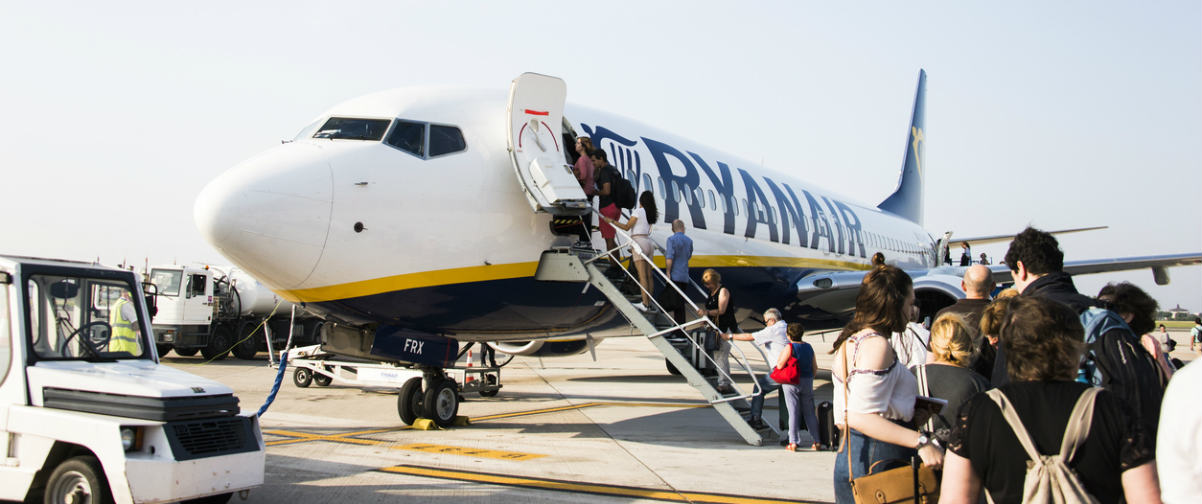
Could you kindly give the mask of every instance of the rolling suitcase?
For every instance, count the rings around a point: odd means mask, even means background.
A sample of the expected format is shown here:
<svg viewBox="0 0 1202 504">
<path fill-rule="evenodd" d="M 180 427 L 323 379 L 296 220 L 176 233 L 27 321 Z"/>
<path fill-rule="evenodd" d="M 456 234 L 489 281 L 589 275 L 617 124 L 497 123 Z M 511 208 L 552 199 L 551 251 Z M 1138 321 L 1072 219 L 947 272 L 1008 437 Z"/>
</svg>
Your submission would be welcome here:
<svg viewBox="0 0 1202 504">
<path fill-rule="evenodd" d="M 829 450 L 834 451 L 838 449 L 840 443 L 838 430 L 835 426 L 833 412 L 833 404 L 829 401 L 823 401 L 817 406 L 818 428 L 819 431 L 817 437 L 818 443 L 824 446 Z"/>
</svg>

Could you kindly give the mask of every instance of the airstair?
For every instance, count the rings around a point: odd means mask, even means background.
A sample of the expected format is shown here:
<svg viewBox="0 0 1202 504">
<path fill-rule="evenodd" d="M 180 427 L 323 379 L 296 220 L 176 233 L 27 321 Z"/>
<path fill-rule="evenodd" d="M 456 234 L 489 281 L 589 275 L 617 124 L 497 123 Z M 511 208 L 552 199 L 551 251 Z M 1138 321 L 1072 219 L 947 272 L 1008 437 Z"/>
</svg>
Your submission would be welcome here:
<svg viewBox="0 0 1202 504">
<path fill-rule="evenodd" d="M 541 254 L 535 278 L 541 281 L 586 282 L 609 299 L 613 306 L 665 356 L 667 362 L 702 395 L 728 424 L 738 432 L 749 445 L 762 446 L 767 437 L 770 441 L 780 436 L 773 421 L 765 421 L 760 429 L 753 428 L 747 415 L 750 409 L 748 402 L 760 389 L 755 378 L 756 374 L 740 348 L 732 343 L 730 369 L 741 369 L 751 379 L 750 392 L 746 393 L 730 375 L 726 376 L 736 393 L 723 395 L 716 388 L 717 376 L 706 376 L 701 369 L 713 370 L 719 375 L 724 373 L 708 351 L 704 350 L 702 335 L 707 331 L 718 332 L 717 326 L 707 317 L 684 321 L 675 321 L 659 304 L 652 292 L 647 294 L 658 311 L 644 312 L 638 309 L 615 282 L 626 281 L 641 286 L 636 278 L 623 268 L 624 277 L 613 280 L 600 269 L 609 263 L 605 260 L 609 254 L 628 246 L 624 243 L 612 250 L 599 253 L 590 247 L 553 247 Z M 669 279 L 666 273 L 644 256 L 652 267 L 653 273 L 666 288 L 674 289 L 691 309 L 690 313 L 696 313 L 699 307 Z M 620 229 L 615 230 L 628 244 L 632 239 Z M 682 331 L 690 333 L 690 337 L 680 337 Z M 634 247 L 635 253 L 642 254 L 638 247 Z M 756 346 L 763 358 L 763 350 Z"/>
</svg>

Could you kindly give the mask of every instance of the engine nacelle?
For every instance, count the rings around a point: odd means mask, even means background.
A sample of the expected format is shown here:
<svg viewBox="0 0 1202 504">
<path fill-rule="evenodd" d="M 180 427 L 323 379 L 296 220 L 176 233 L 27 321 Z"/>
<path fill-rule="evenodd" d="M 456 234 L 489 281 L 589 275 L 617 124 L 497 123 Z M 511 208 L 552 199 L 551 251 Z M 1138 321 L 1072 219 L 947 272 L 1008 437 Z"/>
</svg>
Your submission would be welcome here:
<svg viewBox="0 0 1202 504">
<path fill-rule="evenodd" d="M 933 317 L 940 310 L 953 304 L 958 300 L 966 297 L 965 293 L 961 288 L 962 277 L 944 274 L 929 274 L 913 278 L 916 303 L 921 307 L 920 318 Z"/>
<path fill-rule="evenodd" d="M 552 340 L 509 341 L 486 343 L 496 351 L 508 354 L 522 356 L 559 357 L 577 355 L 589 350 L 589 340 L 584 337 L 568 339 L 559 338 Z M 598 344 L 602 339 L 593 337 L 592 341 L 594 345 Z"/>
</svg>

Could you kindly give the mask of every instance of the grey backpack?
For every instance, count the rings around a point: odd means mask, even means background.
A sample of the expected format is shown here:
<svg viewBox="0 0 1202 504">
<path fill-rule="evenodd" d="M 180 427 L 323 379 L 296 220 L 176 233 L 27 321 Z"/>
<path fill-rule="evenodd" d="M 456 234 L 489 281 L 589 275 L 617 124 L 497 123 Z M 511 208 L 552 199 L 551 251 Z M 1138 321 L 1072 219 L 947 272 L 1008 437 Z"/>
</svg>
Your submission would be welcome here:
<svg viewBox="0 0 1202 504">
<path fill-rule="evenodd" d="M 1023 503 L 1050 503 L 1061 504 L 1098 502 L 1085 488 L 1074 471 L 1066 465 L 1073 457 L 1077 449 L 1087 438 L 1091 425 L 1096 396 L 1101 388 L 1091 387 L 1080 396 L 1071 413 L 1064 433 L 1059 454 L 1043 455 L 1039 453 L 1008 398 L 998 389 L 989 390 L 987 394 L 997 405 L 1029 457 L 1023 488 Z M 992 497 L 986 492 L 987 500 L 992 504 Z"/>
</svg>

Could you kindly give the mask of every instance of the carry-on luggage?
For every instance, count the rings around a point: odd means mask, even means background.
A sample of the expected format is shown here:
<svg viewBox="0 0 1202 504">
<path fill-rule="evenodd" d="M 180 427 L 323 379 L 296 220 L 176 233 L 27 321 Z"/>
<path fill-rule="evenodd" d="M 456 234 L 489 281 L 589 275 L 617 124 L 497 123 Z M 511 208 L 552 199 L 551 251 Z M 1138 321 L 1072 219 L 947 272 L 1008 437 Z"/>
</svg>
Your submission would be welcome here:
<svg viewBox="0 0 1202 504">
<path fill-rule="evenodd" d="M 822 401 L 817 407 L 818 427 L 819 431 L 817 437 L 818 443 L 827 449 L 832 451 L 836 451 L 840 443 L 839 432 L 835 425 L 833 413 L 833 404 L 829 401 Z"/>
</svg>

